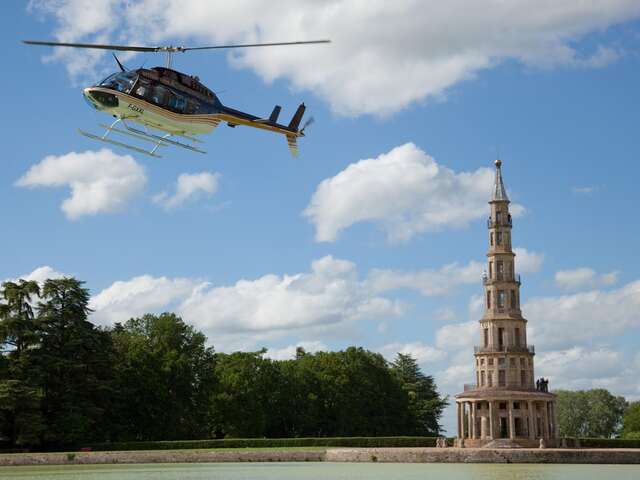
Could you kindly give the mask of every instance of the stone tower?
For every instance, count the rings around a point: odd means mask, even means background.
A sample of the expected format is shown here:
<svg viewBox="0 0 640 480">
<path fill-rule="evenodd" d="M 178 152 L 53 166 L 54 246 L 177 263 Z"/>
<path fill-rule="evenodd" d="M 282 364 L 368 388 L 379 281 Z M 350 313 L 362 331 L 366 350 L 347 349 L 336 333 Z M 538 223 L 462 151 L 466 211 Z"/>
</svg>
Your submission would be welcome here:
<svg viewBox="0 0 640 480">
<path fill-rule="evenodd" d="M 490 216 L 487 223 L 489 248 L 487 270 L 483 275 L 484 297 L 484 314 L 480 321 L 480 344 L 474 348 L 476 378 L 474 384 L 464 386 L 464 392 L 456 396 L 458 428 L 458 439 L 464 439 L 465 446 L 482 446 L 492 442 L 496 446 L 538 446 L 542 438 L 547 445 L 553 445 L 558 434 L 555 413 L 555 396 L 548 392 L 547 382 L 543 380 L 534 381 L 534 346 L 527 343 L 527 321 L 522 315 L 520 307 L 520 276 L 515 273 L 515 255 L 512 249 L 512 220 L 509 210 L 509 200 L 503 183 L 500 160 L 495 160 L 495 179 L 490 202 Z"/>
</svg>

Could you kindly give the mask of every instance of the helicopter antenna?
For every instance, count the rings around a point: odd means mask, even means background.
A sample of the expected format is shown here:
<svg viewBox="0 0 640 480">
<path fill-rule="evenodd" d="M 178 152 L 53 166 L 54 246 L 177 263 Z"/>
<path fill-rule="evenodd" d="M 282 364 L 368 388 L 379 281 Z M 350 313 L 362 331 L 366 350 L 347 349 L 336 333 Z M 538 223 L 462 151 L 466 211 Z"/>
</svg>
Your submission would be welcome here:
<svg viewBox="0 0 640 480">
<path fill-rule="evenodd" d="M 127 70 L 122 64 L 119 60 L 115 54 L 116 53 L 112 53 L 113 56 L 118 65 L 122 72 L 126 72 Z"/>
</svg>

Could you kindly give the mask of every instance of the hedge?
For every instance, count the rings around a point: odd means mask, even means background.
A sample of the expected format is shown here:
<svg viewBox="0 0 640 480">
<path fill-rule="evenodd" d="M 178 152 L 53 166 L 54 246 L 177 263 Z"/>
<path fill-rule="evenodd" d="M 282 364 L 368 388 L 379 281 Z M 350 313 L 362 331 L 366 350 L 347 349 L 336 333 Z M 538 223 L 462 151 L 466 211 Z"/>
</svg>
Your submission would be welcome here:
<svg viewBox="0 0 640 480">
<path fill-rule="evenodd" d="M 617 439 L 595 438 L 580 438 L 580 446 L 583 448 L 640 448 L 640 439 Z"/>
<path fill-rule="evenodd" d="M 291 447 L 436 447 L 436 437 L 406 437 L 329 437 L 307 438 L 241 438 L 235 439 L 231 438 L 221 439 L 174 441 L 119 442 L 85 445 L 95 451 L 142 450 L 206 449 L 219 448 L 271 448 L 278 447 L 282 448 Z"/>
</svg>

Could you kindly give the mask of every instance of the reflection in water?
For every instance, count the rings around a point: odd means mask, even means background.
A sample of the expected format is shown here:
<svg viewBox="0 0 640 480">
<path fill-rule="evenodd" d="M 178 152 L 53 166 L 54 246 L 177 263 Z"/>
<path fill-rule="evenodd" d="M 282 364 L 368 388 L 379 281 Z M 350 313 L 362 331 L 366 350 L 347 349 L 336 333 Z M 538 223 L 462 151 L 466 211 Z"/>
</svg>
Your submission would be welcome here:
<svg viewBox="0 0 640 480">
<path fill-rule="evenodd" d="M 640 478 L 640 466 L 624 465 L 535 465 L 531 464 L 513 465 L 481 464 L 386 464 L 364 463 L 219 463 L 215 464 L 155 464 L 133 465 L 49 466 L 27 467 L 0 467 L 0 479 L 41 480 L 213 480 L 374 480 L 448 480 L 461 479 L 484 480 L 601 480 L 605 476 L 617 480 L 636 480 Z"/>
</svg>

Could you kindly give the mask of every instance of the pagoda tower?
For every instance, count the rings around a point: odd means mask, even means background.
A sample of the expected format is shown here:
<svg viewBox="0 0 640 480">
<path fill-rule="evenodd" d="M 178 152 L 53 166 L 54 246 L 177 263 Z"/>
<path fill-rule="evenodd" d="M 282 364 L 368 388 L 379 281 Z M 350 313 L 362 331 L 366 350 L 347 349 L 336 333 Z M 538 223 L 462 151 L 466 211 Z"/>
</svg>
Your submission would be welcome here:
<svg viewBox="0 0 640 480">
<path fill-rule="evenodd" d="M 483 274 L 484 298 L 484 314 L 480 320 L 480 345 L 474 347 L 475 367 L 476 376 L 474 384 L 464 386 L 464 392 L 456 395 L 458 444 L 471 447 L 479 447 L 490 443 L 494 446 L 517 447 L 539 446 L 542 438 L 547 446 L 554 445 L 559 432 L 555 414 L 555 395 L 548 392 L 548 383 L 545 379 L 534 380 L 534 346 L 527 343 L 527 321 L 522 315 L 520 307 L 520 276 L 515 273 L 515 255 L 512 249 L 512 218 L 509 211 L 509 200 L 503 183 L 500 160 L 495 160 L 495 179 L 490 202 L 490 216 L 487 223 L 489 248 L 487 270 Z"/>
</svg>

